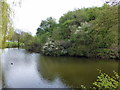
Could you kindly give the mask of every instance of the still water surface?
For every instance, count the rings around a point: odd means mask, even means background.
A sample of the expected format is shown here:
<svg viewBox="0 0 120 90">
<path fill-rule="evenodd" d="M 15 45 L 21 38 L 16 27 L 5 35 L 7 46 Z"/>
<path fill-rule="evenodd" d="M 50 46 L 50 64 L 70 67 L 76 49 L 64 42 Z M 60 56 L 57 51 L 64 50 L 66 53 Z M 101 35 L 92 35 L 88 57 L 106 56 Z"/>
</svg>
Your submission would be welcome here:
<svg viewBox="0 0 120 90">
<path fill-rule="evenodd" d="M 57 57 L 43 56 L 39 54 L 35 53 L 30 53 L 23 49 L 14 49 L 10 48 L 12 49 L 6 49 L 4 50 L 1 58 L 2 60 L 3 77 L 4 81 L 4 86 L 8 88 L 57 88 L 80 87 L 80 85 L 91 86 L 92 86 L 92 84 L 96 79 L 97 75 L 99 75 L 97 69 L 99 69 L 106 73 L 110 75 L 110 76 L 113 75 L 113 70 L 117 72 L 120 72 L 119 68 L 120 66 L 120 62 L 113 60 L 101 60 L 87 59 L 71 57 Z"/>
</svg>

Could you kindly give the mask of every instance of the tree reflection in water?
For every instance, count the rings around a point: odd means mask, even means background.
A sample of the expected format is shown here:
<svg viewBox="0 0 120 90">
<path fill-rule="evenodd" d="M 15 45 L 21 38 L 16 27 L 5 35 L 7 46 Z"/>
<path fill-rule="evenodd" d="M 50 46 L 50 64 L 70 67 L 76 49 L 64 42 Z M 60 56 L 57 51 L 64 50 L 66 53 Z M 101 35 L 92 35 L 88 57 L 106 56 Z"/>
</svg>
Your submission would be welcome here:
<svg viewBox="0 0 120 90">
<path fill-rule="evenodd" d="M 97 77 L 99 74 L 98 70 L 96 69 L 99 69 L 108 74 L 111 76 L 113 75 L 113 73 L 114 69 L 117 73 L 118 71 L 118 65 L 119 63 L 117 61 L 113 60 L 102 60 L 86 59 L 82 58 L 68 57 L 56 57 L 44 56 L 40 56 L 40 58 L 38 64 L 38 69 L 43 78 L 51 82 L 53 82 L 54 79 L 58 77 L 63 83 L 69 87 L 80 87 L 80 85 L 84 85 L 90 87 L 95 80 L 96 82 Z"/>
</svg>

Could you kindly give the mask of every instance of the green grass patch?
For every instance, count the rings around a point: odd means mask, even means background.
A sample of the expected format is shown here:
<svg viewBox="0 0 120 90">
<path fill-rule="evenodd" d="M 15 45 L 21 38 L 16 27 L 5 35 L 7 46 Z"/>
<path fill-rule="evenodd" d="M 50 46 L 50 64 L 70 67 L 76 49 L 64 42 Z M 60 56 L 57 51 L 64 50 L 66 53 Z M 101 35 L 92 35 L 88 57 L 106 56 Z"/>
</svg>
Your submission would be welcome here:
<svg viewBox="0 0 120 90">
<path fill-rule="evenodd" d="M 6 47 L 9 48 L 14 48 L 18 47 L 18 42 L 6 42 Z M 19 46 L 20 47 L 24 47 L 24 43 L 21 43 L 20 41 Z"/>
</svg>

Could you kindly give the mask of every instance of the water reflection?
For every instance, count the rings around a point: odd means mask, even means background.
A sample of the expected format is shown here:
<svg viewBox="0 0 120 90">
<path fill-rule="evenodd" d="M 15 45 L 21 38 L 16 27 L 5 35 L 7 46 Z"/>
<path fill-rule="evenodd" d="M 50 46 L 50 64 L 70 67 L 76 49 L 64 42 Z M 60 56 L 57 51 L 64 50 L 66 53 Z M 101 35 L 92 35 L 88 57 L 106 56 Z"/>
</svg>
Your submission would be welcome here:
<svg viewBox="0 0 120 90">
<path fill-rule="evenodd" d="M 60 78 L 57 78 L 53 81 L 55 82 L 50 83 L 42 78 L 40 74 L 38 72 L 36 62 L 38 60 L 38 56 L 40 55 L 33 53 L 29 53 L 22 49 L 6 49 L 2 56 L 3 62 L 4 60 L 3 65 L 3 71 L 4 75 L 5 87 L 10 88 L 50 88 L 54 87 L 58 88 L 61 87 L 65 87 L 59 79 Z"/>
<path fill-rule="evenodd" d="M 96 70 L 98 69 L 103 70 L 101 71 L 105 72 L 111 76 L 112 74 L 113 76 L 113 71 L 114 69 L 117 73 L 118 71 L 118 64 L 120 64 L 116 61 L 112 60 L 99 60 L 87 59 L 83 59 L 71 57 L 53 57 L 41 56 L 39 61 L 38 64 L 39 67 L 38 68 L 40 72 L 40 73 L 44 79 L 45 79 L 52 82 L 56 77 L 59 77 L 64 84 L 69 87 L 80 87 L 80 85 L 91 86 L 92 86 L 92 84 L 96 79 L 97 75 L 99 75 L 98 71 Z"/>
<path fill-rule="evenodd" d="M 0 90 L 2 89 L 2 70 L 1 61 L 1 57 L 0 59 Z"/>
<path fill-rule="evenodd" d="M 0 49 L 0 90 L 2 89 L 2 61 L 1 63 L 2 59 L 1 58 L 2 50 Z"/>
<path fill-rule="evenodd" d="M 111 71 L 116 70 L 114 71 L 119 72 L 118 68 L 120 67 L 120 62 L 113 60 L 99 60 L 87 59 L 83 59 L 71 57 L 54 57 L 42 56 L 38 54 L 34 53 L 30 53 L 23 49 L 5 49 L 5 50 L 2 55 L 3 72 L 4 78 L 5 87 L 10 88 L 56 88 L 75 87 L 80 87 L 80 85 L 91 86 L 94 81 L 95 81 L 98 74 L 97 68 L 98 69 L 99 69 L 106 73 L 110 75 L 113 75 L 113 72 Z"/>
</svg>

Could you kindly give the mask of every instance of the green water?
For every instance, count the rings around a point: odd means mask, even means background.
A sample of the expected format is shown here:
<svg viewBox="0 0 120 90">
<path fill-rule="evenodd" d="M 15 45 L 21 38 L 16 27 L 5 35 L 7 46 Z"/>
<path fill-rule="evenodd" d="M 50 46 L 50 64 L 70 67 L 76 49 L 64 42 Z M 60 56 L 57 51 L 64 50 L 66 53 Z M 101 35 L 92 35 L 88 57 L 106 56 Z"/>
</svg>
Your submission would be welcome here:
<svg viewBox="0 0 120 90">
<path fill-rule="evenodd" d="M 108 74 L 111 76 L 113 75 L 113 71 L 120 73 L 120 62 L 115 60 L 111 60 L 87 59 L 83 58 L 67 57 L 57 57 L 43 56 L 39 54 L 35 53 L 30 53 L 23 49 L 5 49 L 5 50 L 2 55 L 3 63 L 3 71 L 5 87 L 12 88 L 62 88 L 75 87 L 73 88 L 79 87 L 82 85 L 84 85 L 88 87 L 92 86 L 92 83 L 97 80 L 97 75 L 99 75 L 97 68 Z M 10 64 L 13 63 L 13 65 Z"/>
<path fill-rule="evenodd" d="M 82 58 L 68 57 L 53 57 L 41 56 L 41 60 L 38 61 L 38 65 L 39 67 L 40 73 L 43 77 L 43 78 L 51 81 L 54 80 L 55 77 L 59 77 L 62 81 L 65 84 L 70 87 L 79 87 L 80 85 L 91 86 L 92 86 L 92 84 L 96 79 L 96 78 L 99 74 L 98 70 L 96 69 L 102 70 L 102 72 L 104 72 L 110 75 L 111 76 L 113 75 L 113 71 L 119 72 L 118 71 L 118 67 L 120 63 L 116 61 L 112 60 L 103 60 L 87 59 Z"/>
</svg>

